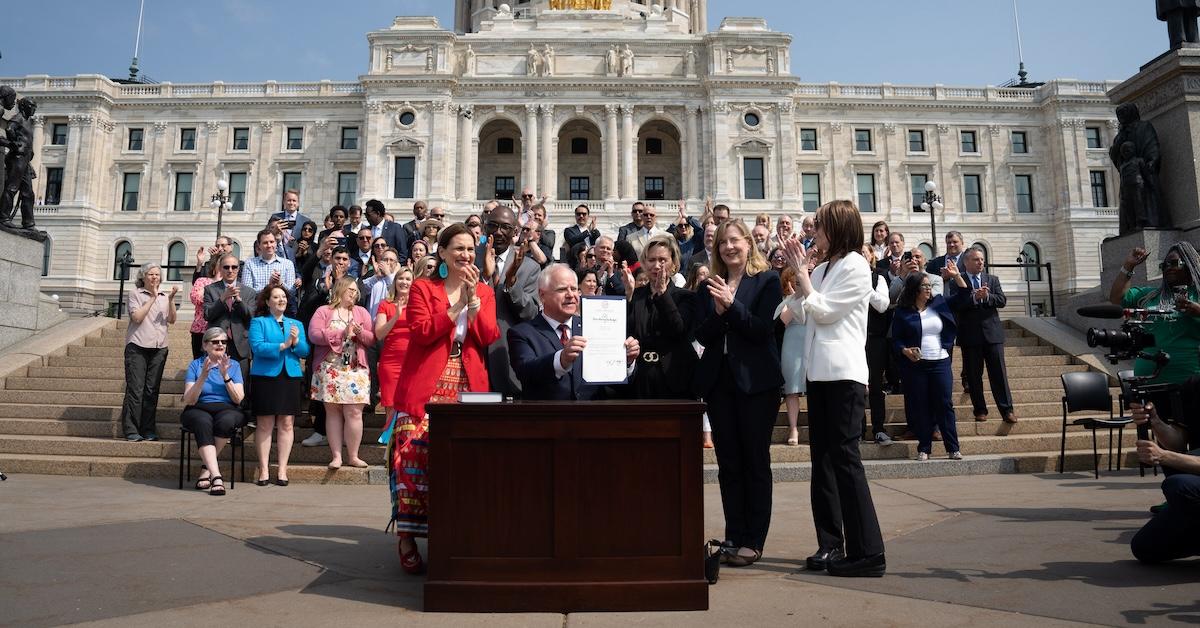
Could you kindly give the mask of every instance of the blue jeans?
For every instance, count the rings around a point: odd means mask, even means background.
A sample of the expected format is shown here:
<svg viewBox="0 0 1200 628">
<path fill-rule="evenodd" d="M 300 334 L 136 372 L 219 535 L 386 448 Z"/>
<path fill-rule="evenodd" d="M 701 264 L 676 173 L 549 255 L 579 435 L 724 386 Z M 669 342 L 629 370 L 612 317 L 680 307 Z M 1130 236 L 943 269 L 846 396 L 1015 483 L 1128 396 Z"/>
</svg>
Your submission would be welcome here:
<svg viewBox="0 0 1200 628">
<path fill-rule="evenodd" d="M 911 361 L 902 357 L 901 365 L 905 407 L 908 422 L 913 428 L 918 438 L 918 451 L 930 454 L 932 447 L 932 438 L 935 427 L 940 429 L 947 453 L 960 451 L 956 428 L 956 418 L 953 406 L 952 389 L 951 359 Z"/>
<path fill-rule="evenodd" d="M 1200 475 L 1177 473 L 1166 478 L 1161 486 L 1168 505 L 1166 509 L 1156 514 L 1132 539 L 1131 548 L 1133 554 L 1140 562 L 1153 563 L 1200 555 Z"/>
</svg>

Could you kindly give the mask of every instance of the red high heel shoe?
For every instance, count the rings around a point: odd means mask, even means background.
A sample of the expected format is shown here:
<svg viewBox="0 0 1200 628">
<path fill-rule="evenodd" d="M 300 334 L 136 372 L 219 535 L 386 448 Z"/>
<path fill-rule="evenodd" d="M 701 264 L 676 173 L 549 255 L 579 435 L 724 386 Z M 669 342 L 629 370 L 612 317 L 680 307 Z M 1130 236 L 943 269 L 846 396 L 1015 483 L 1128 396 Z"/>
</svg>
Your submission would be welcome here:
<svg viewBox="0 0 1200 628">
<path fill-rule="evenodd" d="M 398 544 L 398 551 L 401 565 L 404 571 L 411 575 L 422 575 L 425 571 L 425 566 L 414 539 L 412 551 L 408 552 L 404 552 L 402 548 L 402 539 Z"/>
</svg>

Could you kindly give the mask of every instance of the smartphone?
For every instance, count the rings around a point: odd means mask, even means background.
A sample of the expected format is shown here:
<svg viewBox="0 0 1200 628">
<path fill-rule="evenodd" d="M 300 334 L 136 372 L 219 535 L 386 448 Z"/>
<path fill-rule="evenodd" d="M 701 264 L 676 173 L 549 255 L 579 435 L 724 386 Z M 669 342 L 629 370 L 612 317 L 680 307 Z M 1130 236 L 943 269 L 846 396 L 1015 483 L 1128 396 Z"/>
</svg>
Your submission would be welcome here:
<svg viewBox="0 0 1200 628">
<path fill-rule="evenodd" d="M 913 256 L 911 251 L 906 251 L 902 256 L 902 261 L 906 262 L 911 260 Z"/>
</svg>

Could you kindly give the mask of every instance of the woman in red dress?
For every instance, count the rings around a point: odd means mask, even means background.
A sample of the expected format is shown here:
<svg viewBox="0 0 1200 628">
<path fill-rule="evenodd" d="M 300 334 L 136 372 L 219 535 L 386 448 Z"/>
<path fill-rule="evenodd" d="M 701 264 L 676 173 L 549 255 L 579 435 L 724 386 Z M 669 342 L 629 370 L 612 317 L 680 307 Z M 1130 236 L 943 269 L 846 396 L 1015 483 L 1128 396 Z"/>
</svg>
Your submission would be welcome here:
<svg viewBox="0 0 1200 628">
<path fill-rule="evenodd" d="M 406 312 L 410 333 L 410 350 L 406 352 L 393 404 L 396 410 L 395 424 L 388 448 L 389 477 L 392 501 L 392 523 L 398 532 L 401 566 L 410 574 L 422 573 L 424 565 L 415 541 L 415 537 L 426 537 L 428 530 L 428 419 L 424 406 L 431 402 L 456 402 L 458 393 L 464 391 L 488 391 L 489 384 L 485 360 L 487 347 L 499 338 L 493 290 L 480 281 L 480 273 L 474 263 L 476 239 L 462 222 L 447 226 L 439 235 L 437 253 L 440 263 L 434 278 L 416 280 L 412 285 Z"/>
<path fill-rule="evenodd" d="M 375 321 L 375 333 L 377 339 L 382 339 L 384 344 L 377 365 L 380 399 L 383 405 L 384 415 L 390 417 L 400 373 L 409 343 L 410 335 L 406 309 L 414 276 L 412 269 L 402 267 L 395 274 L 387 299 L 380 303 Z M 386 445 L 390 436 L 390 429 L 385 429 L 380 441 Z"/>
</svg>

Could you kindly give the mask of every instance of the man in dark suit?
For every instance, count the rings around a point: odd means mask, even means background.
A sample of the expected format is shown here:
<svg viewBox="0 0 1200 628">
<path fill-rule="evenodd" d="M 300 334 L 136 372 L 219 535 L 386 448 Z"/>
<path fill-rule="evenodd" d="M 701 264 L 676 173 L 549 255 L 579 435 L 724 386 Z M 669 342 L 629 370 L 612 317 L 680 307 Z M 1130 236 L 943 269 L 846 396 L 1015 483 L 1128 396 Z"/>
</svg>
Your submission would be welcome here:
<svg viewBox="0 0 1200 628">
<path fill-rule="evenodd" d="M 204 317 L 210 327 L 219 327 L 225 330 L 230 346 L 226 347 L 228 355 L 239 362 L 243 373 L 248 373 L 251 354 L 248 336 L 248 328 L 254 315 L 253 311 L 257 293 L 253 288 L 238 281 L 239 261 L 237 257 L 231 254 L 225 254 L 218 259 L 219 279 L 206 287 L 204 291 L 203 307 Z"/>
<path fill-rule="evenodd" d="M 936 257 L 928 262 L 926 266 L 926 272 L 933 274 L 940 274 L 944 282 L 950 276 L 945 270 L 948 262 L 957 264 L 960 274 L 965 274 L 965 261 L 963 255 L 964 240 L 961 233 L 957 231 L 949 231 L 945 236 L 945 242 L 946 254 Z"/>
<path fill-rule="evenodd" d="M 632 205 L 631 212 L 631 222 L 619 228 L 618 235 L 616 239 L 617 242 L 625 241 L 628 237 L 642 228 L 642 221 L 645 205 L 640 202 L 636 202 Z"/>
<path fill-rule="evenodd" d="M 577 314 L 580 301 L 580 294 L 575 273 L 566 264 L 556 263 L 543 270 L 539 277 L 538 292 L 542 305 L 542 312 L 532 319 L 510 328 L 506 334 L 511 365 L 522 385 L 522 398 L 526 400 L 589 400 L 603 397 L 604 386 L 583 382 L 581 355 L 588 341 L 581 334 L 581 322 Z M 625 341 L 626 355 L 630 370 L 640 351 L 637 340 L 628 336 Z"/>
<path fill-rule="evenodd" d="M 902 262 L 902 258 L 905 251 L 905 239 L 903 234 L 896 231 L 892 231 L 889 236 L 887 242 L 888 246 L 887 255 L 876 261 L 876 269 L 887 275 L 889 285 L 898 277 Z"/>
<path fill-rule="evenodd" d="M 399 263 L 403 264 L 407 261 L 409 254 L 409 244 L 402 227 L 385 219 L 387 211 L 383 203 L 375 198 L 366 202 L 365 213 L 367 224 L 371 231 L 372 238 L 383 238 L 389 246 L 397 251 Z"/>
<path fill-rule="evenodd" d="M 1005 422 L 1017 423 L 1008 384 L 1004 359 L 1004 333 L 997 311 L 1006 305 L 1006 297 L 997 278 L 984 272 L 984 257 L 982 249 L 972 248 L 965 253 L 966 280 L 972 293 L 956 311 L 958 330 L 957 343 L 962 351 L 964 369 L 976 421 L 987 421 L 987 409 L 982 386 L 982 375 L 985 364 L 995 403 Z"/>
<path fill-rule="evenodd" d="M 414 219 L 402 225 L 408 245 L 411 249 L 411 244 L 422 237 L 420 225 L 428 219 L 429 215 L 429 211 L 426 202 L 422 200 L 417 200 L 413 206 L 413 211 Z"/>
<path fill-rule="evenodd" d="M 272 220 L 279 220 L 281 230 L 283 234 L 283 241 L 279 242 L 280 247 L 286 248 L 289 243 L 300 238 L 301 229 L 305 223 L 312 220 L 299 211 L 299 192 L 290 188 L 283 194 L 283 207 L 282 211 L 274 213 L 268 218 L 268 227 Z M 280 252 L 280 256 L 287 257 L 287 253 Z"/>
<path fill-rule="evenodd" d="M 561 261 L 567 262 L 566 255 L 577 245 L 582 243 L 586 246 L 594 246 L 601 235 L 596 226 L 596 219 L 590 215 L 590 210 L 586 204 L 581 204 L 574 209 L 575 224 L 565 229 L 563 234 L 564 238 L 564 254 L 560 257 Z"/>
<path fill-rule="evenodd" d="M 489 242 L 476 248 L 476 263 L 482 280 L 494 289 L 497 320 L 501 333 L 500 338 L 488 347 L 488 372 L 492 390 L 513 396 L 520 395 L 521 385 L 510 365 L 506 336 L 508 329 L 538 315 L 537 282 L 541 266 L 527 254 L 529 244 L 516 236 L 519 232 L 516 217 L 508 206 L 500 205 L 491 212 L 484 223 L 484 230 Z"/>
</svg>

